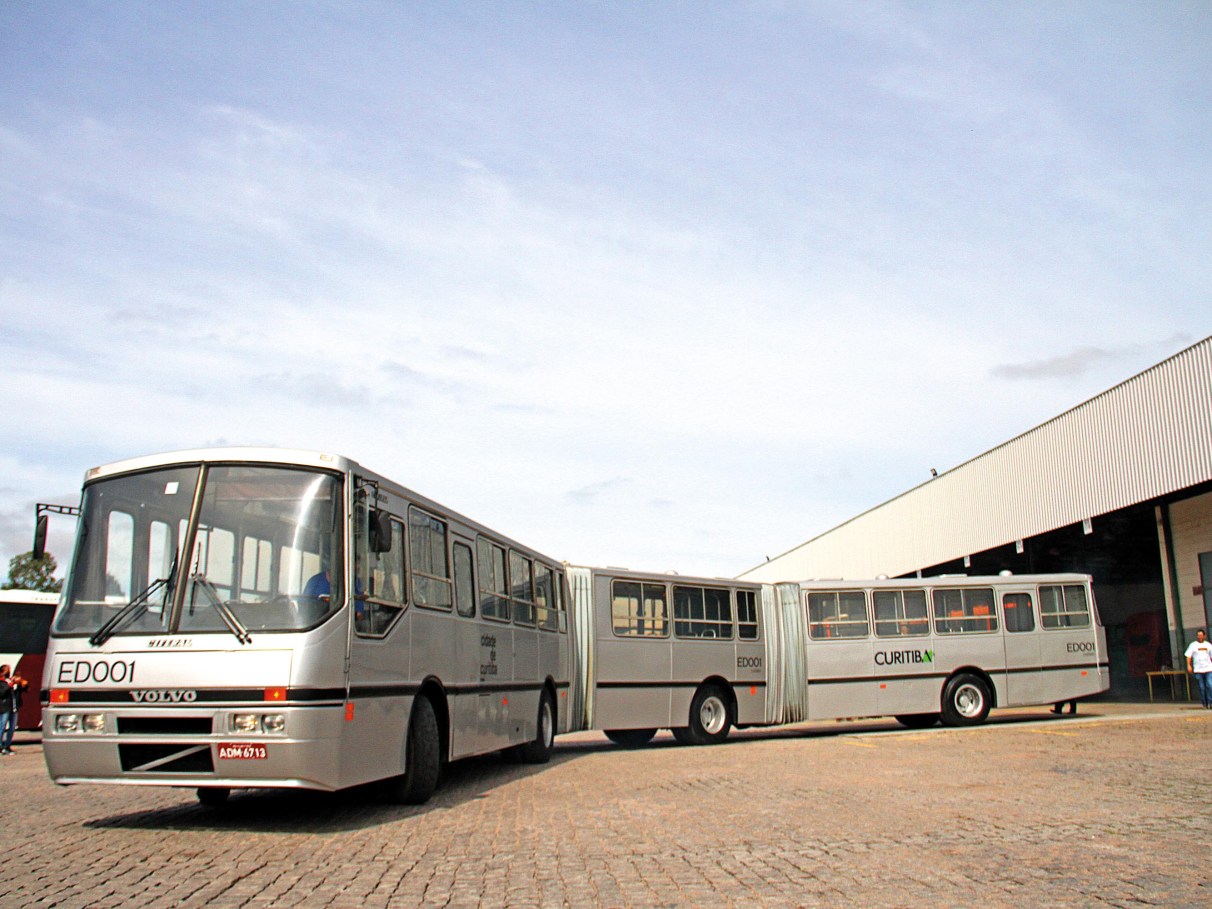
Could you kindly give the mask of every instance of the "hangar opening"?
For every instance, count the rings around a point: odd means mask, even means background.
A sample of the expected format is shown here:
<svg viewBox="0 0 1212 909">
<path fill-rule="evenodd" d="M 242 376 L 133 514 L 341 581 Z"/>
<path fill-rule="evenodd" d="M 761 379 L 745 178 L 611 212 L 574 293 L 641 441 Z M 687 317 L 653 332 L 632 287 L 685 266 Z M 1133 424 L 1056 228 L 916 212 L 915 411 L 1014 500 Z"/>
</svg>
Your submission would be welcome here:
<svg viewBox="0 0 1212 909">
<path fill-rule="evenodd" d="M 770 581 L 819 577 L 857 578 L 1076 571 L 1090 574 L 1107 634 L 1112 676 L 1111 697 L 1146 697 L 1148 671 L 1186 667 L 1182 654 L 1198 629 L 1212 625 L 1212 338 L 1208 338 L 1061 415 L 739 576 L 745 580 Z"/>
</svg>

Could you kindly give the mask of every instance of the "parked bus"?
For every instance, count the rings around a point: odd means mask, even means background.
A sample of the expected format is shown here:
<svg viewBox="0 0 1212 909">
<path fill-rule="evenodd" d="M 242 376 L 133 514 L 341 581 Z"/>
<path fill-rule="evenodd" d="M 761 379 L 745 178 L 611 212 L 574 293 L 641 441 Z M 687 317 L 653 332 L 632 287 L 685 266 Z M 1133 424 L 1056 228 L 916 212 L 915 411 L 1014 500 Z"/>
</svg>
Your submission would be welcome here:
<svg viewBox="0 0 1212 909">
<path fill-rule="evenodd" d="M 638 745 L 650 740 L 659 728 L 670 728 L 680 742 L 702 744 L 723 741 L 731 728 L 838 718 L 893 716 L 907 727 L 979 725 L 992 707 L 1054 704 L 1096 694 L 1110 687 L 1105 632 L 1098 617 L 1089 576 L 1076 574 L 786 583 L 766 585 L 605 569 L 573 568 L 570 572 L 576 614 L 594 633 L 579 640 L 584 653 L 582 722 L 621 744 Z"/>
<path fill-rule="evenodd" d="M 10 665 L 13 674 L 26 680 L 31 685 L 24 694 L 18 714 L 17 729 L 34 730 L 41 728 L 42 710 L 38 693 L 38 683 L 42 679 L 49 632 L 59 594 L 24 590 L 1 590 L 0 595 L 0 664 Z"/>
<path fill-rule="evenodd" d="M 333 790 L 380 780 L 400 802 L 423 803 L 435 789 L 443 761 L 509 748 L 531 763 L 547 761 L 555 734 L 570 729 L 569 690 L 573 672 L 565 568 L 556 561 L 336 455 L 272 449 L 215 449 L 139 458 L 88 470 L 64 601 L 52 628 L 43 687 L 46 704 L 44 751 L 49 773 L 56 783 L 100 782 L 192 787 L 204 803 L 221 802 L 234 787 L 292 787 Z"/>
</svg>

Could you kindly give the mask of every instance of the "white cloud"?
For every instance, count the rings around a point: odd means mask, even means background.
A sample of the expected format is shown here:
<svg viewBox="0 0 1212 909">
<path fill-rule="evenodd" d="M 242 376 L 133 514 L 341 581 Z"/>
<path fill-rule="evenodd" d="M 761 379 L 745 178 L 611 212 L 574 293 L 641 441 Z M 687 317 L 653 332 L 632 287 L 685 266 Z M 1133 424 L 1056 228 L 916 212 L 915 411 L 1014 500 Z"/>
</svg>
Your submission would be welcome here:
<svg viewBox="0 0 1212 909">
<path fill-rule="evenodd" d="M 696 18 L 697 45 L 672 57 L 687 24 L 665 9 L 620 44 L 597 21 L 555 22 L 550 47 L 516 22 L 506 41 L 485 24 L 430 14 L 426 33 L 406 29 L 357 97 L 320 61 L 297 62 L 286 47 L 269 76 L 258 66 L 192 73 L 142 107 L 104 62 L 78 57 L 96 92 L 0 94 L 0 231 L 0 313 L 6 369 L 0 400 L 9 423 L 20 427 L 0 515 L 17 515 L 46 490 L 76 489 L 82 469 L 104 460 L 219 441 L 337 450 L 562 557 L 699 571 L 738 571 L 1060 412 L 1208 331 L 1207 187 L 1176 187 L 1136 133 L 1110 134 L 1089 116 L 1073 76 L 1057 81 L 1014 13 L 993 36 L 964 10 L 836 6 L 810 10 L 757 7 Z M 364 34 L 332 33 L 333 55 L 359 60 Z M 1191 146 L 1177 173 L 1203 173 L 1207 152 Z M 1193 130 L 1206 106 L 1192 104 L 1170 125 Z M 627 59 L 577 53 L 625 46 Z M 1050 377 L 1025 396 L 1016 378 Z M 380 31 L 417 14 L 401 8 Z M 167 17 L 187 27 L 188 8 Z"/>
</svg>

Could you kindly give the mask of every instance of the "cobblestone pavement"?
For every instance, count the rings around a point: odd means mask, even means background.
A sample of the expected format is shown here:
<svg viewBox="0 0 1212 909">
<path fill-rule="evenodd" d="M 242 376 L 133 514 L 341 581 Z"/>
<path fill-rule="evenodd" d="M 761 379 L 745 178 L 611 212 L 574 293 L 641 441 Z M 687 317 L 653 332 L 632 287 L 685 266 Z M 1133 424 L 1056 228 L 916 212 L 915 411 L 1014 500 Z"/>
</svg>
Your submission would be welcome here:
<svg viewBox="0 0 1212 909">
<path fill-rule="evenodd" d="M 54 787 L 46 777 L 36 736 L 19 735 L 15 756 L 0 758 L 0 818 L 7 842 L 0 868 L 0 907 L 471 907 L 858 906 L 886 907 L 1207 906 L 1212 898 L 1207 862 L 1212 844 L 1207 783 L 1212 765 L 1212 713 L 1184 704 L 1090 704 L 1076 717 L 1053 717 L 1043 709 L 997 712 L 990 724 L 976 729 L 900 731 L 889 721 L 816 724 L 736 733 L 721 747 L 678 747 L 665 732 L 648 749 L 620 750 L 595 733 L 565 737 L 550 766 L 536 768 L 483 759 L 454 765 L 434 801 L 419 808 L 384 806 L 371 788 L 340 794 L 238 792 L 221 811 L 200 807 L 190 791 L 106 786 Z"/>
</svg>

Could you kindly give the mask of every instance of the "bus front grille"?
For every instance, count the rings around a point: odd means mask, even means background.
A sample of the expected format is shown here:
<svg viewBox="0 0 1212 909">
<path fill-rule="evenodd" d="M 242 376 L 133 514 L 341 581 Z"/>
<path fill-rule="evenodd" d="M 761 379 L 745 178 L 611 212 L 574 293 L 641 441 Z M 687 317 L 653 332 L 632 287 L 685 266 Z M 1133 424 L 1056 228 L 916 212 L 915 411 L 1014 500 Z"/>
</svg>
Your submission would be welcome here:
<svg viewBox="0 0 1212 909">
<path fill-rule="evenodd" d="M 123 735 L 209 735 L 212 731 L 212 721 L 210 717 L 117 717 L 118 734 Z"/>
<path fill-rule="evenodd" d="M 124 772 L 171 773 L 209 773 L 214 771 L 209 744 L 192 745 L 174 744 L 119 744 L 119 754 L 121 767 Z"/>
</svg>

